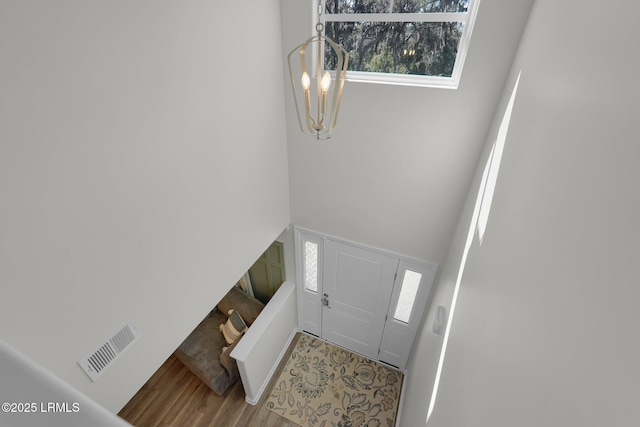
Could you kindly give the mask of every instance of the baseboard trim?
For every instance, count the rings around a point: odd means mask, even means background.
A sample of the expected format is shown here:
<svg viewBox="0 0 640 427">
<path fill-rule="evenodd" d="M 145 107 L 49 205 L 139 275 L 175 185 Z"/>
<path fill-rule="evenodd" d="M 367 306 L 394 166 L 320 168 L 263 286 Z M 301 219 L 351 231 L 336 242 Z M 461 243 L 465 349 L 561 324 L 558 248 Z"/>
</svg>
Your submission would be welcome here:
<svg viewBox="0 0 640 427">
<path fill-rule="evenodd" d="M 395 427 L 399 427 L 400 426 L 400 422 L 403 404 L 404 399 L 405 395 L 407 379 L 407 371 L 406 368 L 403 372 L 403 381 L 401 389 L 400 398 L 398 405 L 396 419 L 395 423 Z"/>
<path fill-rule="evenodd" d="M 274 364 L 271 368 L 264 382 L 261 386 L 259 390 L 255 399 L 250 399 L 249 396 L 245 396 L 245 400 L 249 405 L 255 406 L 259 401 L 262 395 L 273 376 L 288 349 L 297 333 L 300 332 L 298 328 L 294 328 L 291 334 L 287 340 L 281 352 L 278 356 Z"/>
</svg>

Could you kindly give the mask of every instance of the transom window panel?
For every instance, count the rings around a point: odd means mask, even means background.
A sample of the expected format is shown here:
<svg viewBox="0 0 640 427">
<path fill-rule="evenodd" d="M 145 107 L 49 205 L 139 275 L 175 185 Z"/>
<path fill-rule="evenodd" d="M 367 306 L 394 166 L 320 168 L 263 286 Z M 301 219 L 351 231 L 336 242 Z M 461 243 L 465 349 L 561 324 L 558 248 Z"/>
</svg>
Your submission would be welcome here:
<svg viewBox="0 0 640 427">
<path fill-rule="evenodd" d="M 343 46 L 349 53 L 347 78 L 351 80 L 455 88 L 458 84 L 479 0 L 324 0 L 325 5 L 323 14 L 325 34 Z M 335 70 L 337 60 L 330 49 L 325 49 L 325 68 Z"/>
<path fill-rule="evenodd" d="M 310 291 L 314 292 L 318 292 L 318 244 L 308 241 L 304 241 L 304 278 L 305 288 Z"/>
<path fill-rule="evenodd" d="M 405 270 L 404 276 L 398 301 L 394 315 L 394 319 L 405 323 L 409 323 L 410 316 L 414 305 L 422 276 L 423 274 L 409 270 Z"/>
<path fill-rule="evenodd" d="M 326 0 L 327 13 L 338 13 L 342 14 L 349 13 L 406 13 L 467 12 L 470 0 Z"/>
</svg>

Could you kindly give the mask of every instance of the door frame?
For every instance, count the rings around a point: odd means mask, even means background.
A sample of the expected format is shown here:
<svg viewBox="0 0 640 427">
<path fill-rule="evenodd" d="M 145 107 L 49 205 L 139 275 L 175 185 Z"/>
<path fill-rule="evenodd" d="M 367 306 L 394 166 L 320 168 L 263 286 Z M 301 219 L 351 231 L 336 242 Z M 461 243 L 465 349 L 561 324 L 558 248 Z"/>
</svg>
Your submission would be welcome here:
<svg viewBox="0 0 640 427">
<path fill-rule="evenodd" d="M 383 348 L 383 343 L 394 344 L 398 341 L 391 338 L 395 335 L 402 335 L 408 344 L 408 348 L 391 358 L 388 351 L 386 358 L 395 360 L 386 362 L 403 370 L 413 345 L 416 333 L 422 322 L 423 315 L 427 310 L 428 301 L 431 296 L 438 268 L 437 264 L 354 242 L 295 226 L 294 230 L 295 264 L 297 285 L 298 307 L 298 323 L 300 331 L 305 331 L 322 338 L 322 312 L 323 284 L 324 246 L 327 240 L 333 241 L 360 249 L 396 258 L 399 262 L 388 307 L 388 311 L 380 314 L 385 318 L 385 331 L 381 340 L 377 360 L 385 361 L 380 359 L 385 352 Z M 416 312 L 412 314 L 409 322 L 397 325 L 393 318 L 393 312 L 397 303 L 404 272 L 406 268 L 423 272 L 423 282 L 421 282 L 419 291 L 415 301 Z M 312 292 L 305 288 L 304 267 L 301 267 L 304 257 L 303 241 L 308 241 L 317 245 L 317 291 Z"/>
</svg>

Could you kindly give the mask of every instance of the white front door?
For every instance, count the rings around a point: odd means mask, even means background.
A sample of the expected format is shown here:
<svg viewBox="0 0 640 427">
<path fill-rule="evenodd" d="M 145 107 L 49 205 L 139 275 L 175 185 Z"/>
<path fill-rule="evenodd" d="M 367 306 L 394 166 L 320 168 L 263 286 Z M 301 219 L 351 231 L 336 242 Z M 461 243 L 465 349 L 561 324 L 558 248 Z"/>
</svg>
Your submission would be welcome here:
<svg viewBox="0 0 640 427">
<path fill-rule="evenodd" d="M 397 255 L 295 228 L 298 290 L 298 313 L 300 329 L 366 356 L 404 369 L 437 271 L 437 265 L 408 260 Z"/>
<path fill-rule="evenodd" d="M 385 323 L 385 319 L 393 289 L 394 281 L 399 259 L 330 240 L 326 240 L 324 249 L 323 288 L 323 295 L 326 299 L 322 309 L 322 338 L 339 345 L 348 348 L 373 359 L 377 359 Z"/>
</svg>

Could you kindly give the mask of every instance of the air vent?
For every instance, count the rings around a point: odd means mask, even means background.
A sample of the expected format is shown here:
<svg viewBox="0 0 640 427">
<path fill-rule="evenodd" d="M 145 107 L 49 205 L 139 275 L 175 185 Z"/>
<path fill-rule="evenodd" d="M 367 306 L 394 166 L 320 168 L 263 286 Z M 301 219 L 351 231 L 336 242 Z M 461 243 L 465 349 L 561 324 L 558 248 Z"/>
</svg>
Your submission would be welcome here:
<svg viewBox="0 0 640 427">
<path fill-rule="evenodd" d="M 137 328 L 130 320 L 122 327 L 110 338 L 95 350 L 79 360 L 78 363 L 92 381 L 96 381 L 108 367 L 114 363 L 122 353 L 134 343 L 138 338 Z"/>
</svg>

